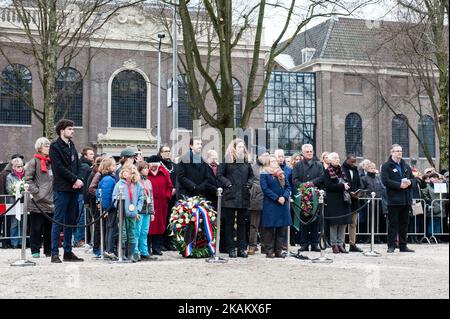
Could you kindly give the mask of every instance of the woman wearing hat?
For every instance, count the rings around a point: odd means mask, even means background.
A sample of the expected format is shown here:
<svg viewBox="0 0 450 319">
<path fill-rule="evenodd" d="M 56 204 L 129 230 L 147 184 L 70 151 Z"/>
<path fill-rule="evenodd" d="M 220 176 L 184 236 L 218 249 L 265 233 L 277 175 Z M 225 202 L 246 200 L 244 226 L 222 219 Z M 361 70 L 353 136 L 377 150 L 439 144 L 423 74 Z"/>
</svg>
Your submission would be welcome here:
<svg viewBox="0 0 450 319">
<path fill-rule="evenodd" d="M 158 156 L 154 155 L 148 159 L 150 171 L 149 169 L 148 179 L 151 183 L 153 191 L 153 200 L 155 216 L 153 221 L 151 223 L 149 231 L 152 254 L 155 255 L 162 255 L 161 246 L 163 235 L 167 227 L 168 204 L 173 194 L 173 186 L 169 174 L 165 168 L 161 166 L 160 158 Z"/>
</svg>

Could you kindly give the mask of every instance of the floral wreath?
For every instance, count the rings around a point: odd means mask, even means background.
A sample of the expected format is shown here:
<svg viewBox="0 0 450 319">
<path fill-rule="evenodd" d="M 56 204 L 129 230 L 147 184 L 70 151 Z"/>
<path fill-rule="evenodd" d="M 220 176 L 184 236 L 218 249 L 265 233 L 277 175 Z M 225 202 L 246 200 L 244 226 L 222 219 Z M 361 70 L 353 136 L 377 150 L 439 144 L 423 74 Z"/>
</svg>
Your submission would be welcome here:
<svg viewBox="0 0 450 319">
<path fill-rule="evenodd" d="M 317 210 L 318 206 L 318 202 L 319 190 L 315 187 L 313 183 L 307 182 L 309 183 L 304 183 L 299 185 L 298 189 L 298 193 L 295 197 L 295 201 L 303 216 L 310 217 L 314 215 Z"/>
<path fill-rule="evenodd" d="M 216 222 L 217 214 L 209 202 L 199 196 L 186 198 L 181 200 L 174 206 L 170 217 L 169 228 L 172 232 L 175 245 L 180 253 L 184 257 L 203 258 L 205 257 L 214 256 L 216 249 L 215 245 L 216 237 Z"/>
</svg>

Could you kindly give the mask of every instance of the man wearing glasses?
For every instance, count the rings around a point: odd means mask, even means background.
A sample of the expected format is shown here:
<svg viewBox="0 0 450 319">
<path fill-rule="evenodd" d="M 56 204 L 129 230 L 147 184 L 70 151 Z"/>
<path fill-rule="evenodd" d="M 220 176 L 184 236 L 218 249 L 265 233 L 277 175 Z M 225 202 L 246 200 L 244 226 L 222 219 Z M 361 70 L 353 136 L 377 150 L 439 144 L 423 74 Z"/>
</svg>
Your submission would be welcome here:
<svg viewBox="0 0 450 319">
<path fill-rule="evenodd" d="M 411 168 L 402 158 L 402 148 L 399 144 L 394 144 L 391 149 L 391 155 L 388 161 L 382 165 L 381 172 L 381 179 L 386 188 L 388 200 L 388 253 L 393 253 L 395 250 L 397 233 L 399 237 L 399 246 L 400 252 L 415 252 L 407 247 L 407 235 L 410 207 L 412 203 L 411 184 L 411 180 L 413 176 Z"/>
</svg>

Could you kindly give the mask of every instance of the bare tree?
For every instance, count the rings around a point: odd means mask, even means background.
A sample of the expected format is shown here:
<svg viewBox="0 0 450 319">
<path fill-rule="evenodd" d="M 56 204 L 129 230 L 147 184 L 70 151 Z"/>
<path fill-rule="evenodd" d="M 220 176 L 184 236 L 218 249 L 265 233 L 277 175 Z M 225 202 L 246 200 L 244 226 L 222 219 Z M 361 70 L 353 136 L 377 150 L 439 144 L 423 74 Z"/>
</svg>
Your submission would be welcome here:
<svg viewBox="0 0 450 319">
<path fill-rule="evenodd" d="M 419 127 L 424 116 L 431 113 L 434 120 L 434 129 L 439 142 L 439 169 L 448 169 L 449 146 L 448 137 L 448 107 L 449 71 L 448 20 L 448 0 L 416 0 L 402 1 L 397 1 L 398 16 L 399 20 L 394 23 L 385 23 L 377 35 L 378 40 L 375 48 L 368 53 L 369 59 L 375 69 L 388 68 L 401 72 L 407 77 L 411 92 L 407 94 L 395 94 L 397 98 L 392 98 L 392 94 L 398 88 L 390 83 L 391 79 L 379 76 L 371 77 L 369 81 L 377 91 L 382 100 L 381 107 L 385 107 L 395 115 L 399 115 L 404 106 L 413 111 L 419 118 Z M 415 137 L 427 160 L 433 167 L 437 167 L 427 141 L 427 130 L 420 130 L 407 121 L 408 127 Z"/>
<path fill-rule="evenodd" d="M 5 32 L 0 35 L 0 54 L 11 64 L 11 55 L 19 50 L 28 55 L 33 60 L 29 63 L 35 66 L 37 71 L 42 90 L 43 102 L 43 107 L 39 107 L 37 102 L 32 98 L 31 94 L 23 94 L 23 90 L 19 87 L 14 88 L 13 83 L 6 83 L 8 88 L 31 109 L 33 115 L 42 123 L 44 136 L 51 138 L 55 137 L 54 121 L 57 110 L 58 99 L 67 99 L 73 92 L 67 89 L 58 90 L 56 86 L 56 79 L 58 75 L 58 68 L 65 68 L 70 66 L 74 58 L 79 55 L 81 51 L 90 45 L 89 41 L 100 31 L 107 21 L 121 9 L 138 4 L 144 0 L 121 1 L 117 0 L 11 0 L 8 6 L 0 9 L 15 18 L 10 20 L 20 31 L 19 37 L 21 41 L 17 41 L 17 34 L 11 35 Z M 0 82 L 4 83 L 9 80 L 4 77 L 0 77 Z M 67 71 L 61 80 L 64 84 L 67 77 Z M 59 110 L 59 113 L 64 114 L 68 110 Z M 71 103 L 66 100 L 65 106 Z"/>
<path fill-rule="evenodd" d="M 269 1 L 264 0 L 256 1 L 199 0 L 194 3 L 203 7 L 200 17 L 208 22 L 211 38 L 208 43 L 212 42 L 214 46 L 207 50 L 215 63 L 211 65 L 211 58 L 206 57 L 204 48 L 199 45 L 197 28 L 198 24 L 198 11 L 193 9 L 194 1 L 188 4 L 188 0 L 180 0 L 175 4 L 168 0 L 163 0 L 166 4 L 178 6 L 183 35 L 183 63 L 191 105 L 211 127 L 217 128 L 222 133 L 222 142 L 224 142 L 226 128 L 234 127 L 233 72 L 237 63 L 233 58 L 233 54 L 245 40 L 250 42 L 245 42 L 246 49 L 250 49 L 248 80 L 246 86 L 243 90 L 244 99 L 243 113 L 237 126 L 243 128 L 247 127 L 253 111 L 262 104 L 275 63 L 275 58 L 287 48 L 302 29 L 312 20 L 319 17 L 329 17 L 335 15 L 348 15 L 370 1 L 306 1 L 283 1 L 279 0 Z M 262 38 L 263 34 L 264 21 L 272 10 L 282 11 L 278 16 L 283 29 L 269 48 L 264 47 Z M 212 98 L 216 108 L 208 108 L 206 102 L 208 98 Z M 284 42 L 282 41 L 288 34 L 289 25 L 294 25 L 295 29 Z"/>
</svg>

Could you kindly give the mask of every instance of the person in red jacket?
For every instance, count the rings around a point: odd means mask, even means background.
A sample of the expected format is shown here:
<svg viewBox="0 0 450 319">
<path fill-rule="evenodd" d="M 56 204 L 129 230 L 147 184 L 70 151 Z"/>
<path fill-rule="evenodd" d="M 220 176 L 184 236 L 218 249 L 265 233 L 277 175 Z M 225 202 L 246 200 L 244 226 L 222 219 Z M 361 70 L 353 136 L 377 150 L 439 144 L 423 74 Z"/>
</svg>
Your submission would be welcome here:
<svg viewBox="0 0 450 319">
<path fill-rule="evenodd" d="M 168 204 L 174 193 L 174 187 L 171 181 L 169 173 L 161 165 L 159 156 L 153 155 L 148 160 L 150 167 L 148 178 L 152 185 L 153 191 L 153 199 L 155 214 L 155 219 L 151 223 L 149 231 L 149 238 L 151 245 L 152 255 L 162 255 L 161 246 L 163 235 L 167 227 Z"/>
</svg>

